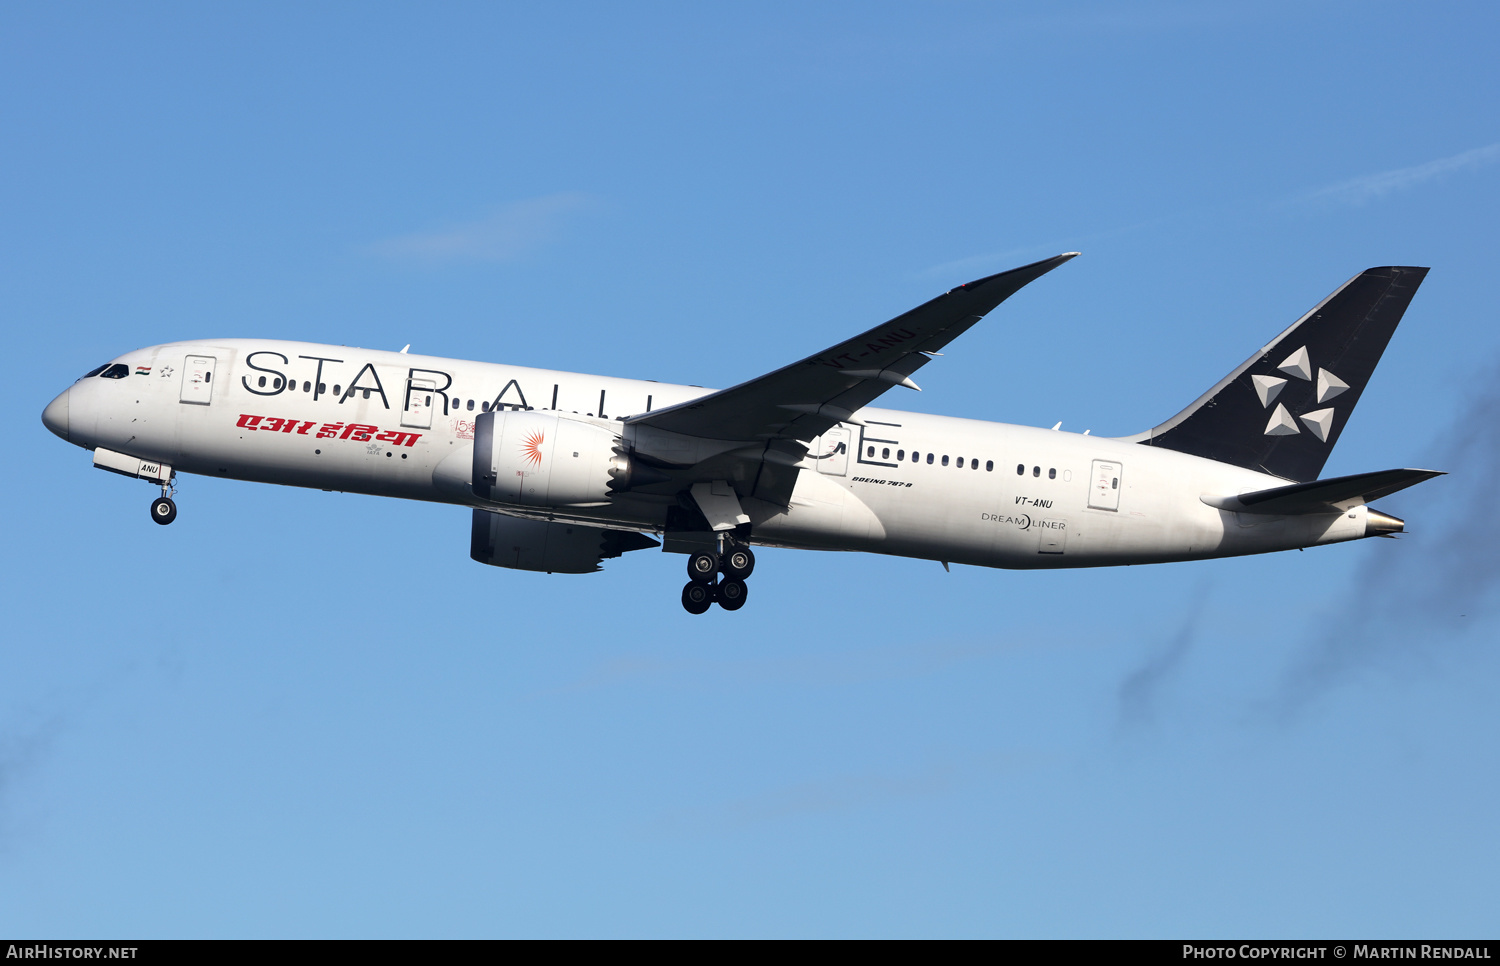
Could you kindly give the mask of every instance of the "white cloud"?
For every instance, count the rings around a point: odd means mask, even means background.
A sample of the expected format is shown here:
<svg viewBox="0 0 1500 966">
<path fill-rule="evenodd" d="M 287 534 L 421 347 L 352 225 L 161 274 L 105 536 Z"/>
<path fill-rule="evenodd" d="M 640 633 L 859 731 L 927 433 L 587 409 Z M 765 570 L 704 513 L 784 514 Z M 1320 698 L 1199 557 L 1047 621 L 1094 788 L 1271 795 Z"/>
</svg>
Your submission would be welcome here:
<svg viewBox="0 0 1500 966">
<path fill-rule="evenodd" d="M 1382 197 L 1392 192 L 1412 187 L 1456 172 L 1476 169 L 1500 160 L 1500 142 L 1418 165 L 1366 175 L 1309 192 L 1296 200 L 1303 201 L 1323 200 L 1359 205 Z"/>
<path fill-rule="evenodd" d="M 565 216 L 588 205 L 588 197 L 578 192 L 565 192 L 517 202 L 504 206 L 485 218 L 435 231 L 410 234 L 383 240 L 372 245 L 370 250 L 376 254 L 402 260 L 431 262 L 460 261 L 505 262 L 552 241 L 560 234 Z"/>
</svg>

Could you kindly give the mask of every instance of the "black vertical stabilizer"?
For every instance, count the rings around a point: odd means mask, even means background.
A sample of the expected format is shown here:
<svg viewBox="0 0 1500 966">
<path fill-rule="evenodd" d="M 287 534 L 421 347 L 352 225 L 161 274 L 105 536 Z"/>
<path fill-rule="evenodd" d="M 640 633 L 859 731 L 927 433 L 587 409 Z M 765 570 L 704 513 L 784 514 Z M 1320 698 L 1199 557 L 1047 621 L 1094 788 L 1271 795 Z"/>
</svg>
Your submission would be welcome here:
<svg viewBox="0 0 1500 966">
<path fill-rule="evenodd" d="M 1415 267 L 1379 267 L 1366 270 L 1349 281 L 1182 412 L 1133 441 L 1262 471 L 1298 482 L 1316 480 L 1428 268 Z"/>
</svg>

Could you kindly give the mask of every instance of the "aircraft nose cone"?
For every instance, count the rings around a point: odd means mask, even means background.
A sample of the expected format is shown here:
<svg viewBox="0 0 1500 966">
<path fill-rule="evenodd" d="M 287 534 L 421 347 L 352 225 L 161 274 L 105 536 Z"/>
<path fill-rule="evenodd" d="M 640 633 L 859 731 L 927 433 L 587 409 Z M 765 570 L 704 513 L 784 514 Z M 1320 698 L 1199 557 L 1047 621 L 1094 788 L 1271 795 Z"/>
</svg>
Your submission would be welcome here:
<svg viewBox="0 0 1500 966">
<path fill-rule="evenodd" d="M 59 395 L 46 406 L 42 415 L 42 421 L 47 429 L 64 440 L 69 440 L 69 407 L 70 388 Z"/>
</svg>

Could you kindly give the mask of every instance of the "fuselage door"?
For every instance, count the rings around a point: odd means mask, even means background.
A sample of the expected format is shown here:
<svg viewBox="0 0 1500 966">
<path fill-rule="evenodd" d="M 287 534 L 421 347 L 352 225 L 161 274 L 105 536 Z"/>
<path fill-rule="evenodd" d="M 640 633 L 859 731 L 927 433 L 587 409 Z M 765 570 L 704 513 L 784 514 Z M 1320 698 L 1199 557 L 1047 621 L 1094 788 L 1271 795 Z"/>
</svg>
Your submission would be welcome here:
<svg viewBox="0 0 1500 966">
<path fill-rule="evenodd" d="M 850 448 L 853 444 L 852 433 L 844 426 L 835 426 L 822 434 L 818 448 L 812 455 L 817 461 L 817 465 L 820 473 L 839 476 L 846 475 Z"/>
<path fill-rule="evenodd" d="M 400 424 L 404 427 L 430 429 L 434 399 L 436 394 L 436 384 L 433 380 L 409 379 L 405 396 L 405 403 Z"/>
<path fill-rule="evenodd" d="M 180 394 L 180 402 L 186 404 L 209 405 L 211 401 L 216 360 L 215 357 L 192 355 L 185 358 Z"/>
<path fill-rule="evenodd" d="M 1119 507 L 1120 488 L 1122 484 L 1122 464 L 1113 461 L 1093 460 L 1091 486 L 1088 505 L 1091 508 L 1117 511 Z"/>
</svg>

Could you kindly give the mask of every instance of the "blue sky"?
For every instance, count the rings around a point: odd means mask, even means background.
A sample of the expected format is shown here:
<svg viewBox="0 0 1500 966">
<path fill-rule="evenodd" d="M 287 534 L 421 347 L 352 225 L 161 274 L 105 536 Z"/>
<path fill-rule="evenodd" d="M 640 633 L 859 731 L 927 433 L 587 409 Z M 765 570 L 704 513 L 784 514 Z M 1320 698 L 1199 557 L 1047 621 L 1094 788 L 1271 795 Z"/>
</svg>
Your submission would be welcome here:
<svg viewBox="0 0 1500 966">
<path fill-rule="evenodd" d="M 1493 293 L 1500 178 L 1492 5 L 1300 4 L 808 5 L 6 5 L 0 12 L 0 304 L 15 391 L 0 597 L 0 934 L 69 936 L 1465 936 L 1494 934 L 1500 886 L 1497 529 L 1487 487 L 1500 468 L 1500 341 Z M 1075 248 L 1085 254 L 1011 299 L 924 371 L 923 390 L 887 402 L 927 411 L 1123 436 L 1169 417 L 1341 282 L 1373 264 L 1433 266 L 1325 474 L 1424 465 L 1452 473 L 1381 504 L 1409 521 L 1407 537 L 1248 559 L 1084 572 L 1015 573 L 859 555 L 762 552 L 746 610 L 691 618 L 678 607 L 682 557 L 642 551 L 583 578 L 514 573 L 471 563 L 465 510 L 184 477 L 172 528 L 147 521 L 150 486 L 104 474 L 40 425 L 43 405 L 86 369 L 131 348 L 198 336 L 287 337 L 722 387 L 821 349 L 969 279 Z"/>
</svg>

